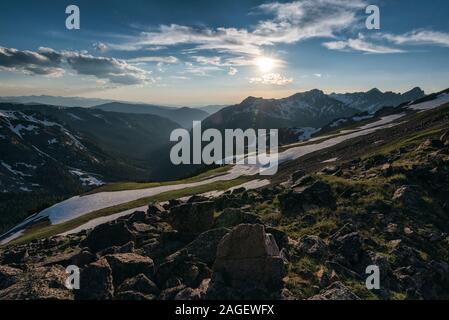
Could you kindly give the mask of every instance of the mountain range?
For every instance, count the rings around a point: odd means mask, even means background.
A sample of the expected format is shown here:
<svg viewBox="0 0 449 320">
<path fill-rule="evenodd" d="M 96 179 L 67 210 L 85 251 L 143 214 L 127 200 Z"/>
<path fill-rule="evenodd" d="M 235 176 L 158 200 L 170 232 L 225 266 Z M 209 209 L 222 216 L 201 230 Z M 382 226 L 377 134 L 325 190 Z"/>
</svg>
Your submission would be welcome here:
<svg viewBox="0 0 449 320">
<path fill-rule="evenodd" d="M 363 111 L 374 112 L 385 106 L 396 106 L 404 102 L 418 99 L 424 96 L 424 92 L 420 88 L 415 88 L 403 94 L 388 92 L 383 93 L 377 89 L 364 92 L 348 94 L 326 94 L 322 91 L 317 89 L 301 93 L 297 93 L 289 97 L 281 99 L 268 99 L 249 97 L 239 104 L 224 108 L 212 115 L 204 121 L 203 127 L 232 128 L 282 128 L 309 127 L 320 128 L 335 119 L 353 116 Z"/>
<path fill-rule="evenodd" d="M 102 105 L 94 106 L 93 109 L 111 112 L 115 112 L 135 114 L 150 114 L 164 117 L 176 122 L 185 128 L 192 128 L 192 121 L 201 121 L 209 116 L 208 112 L 197 109 L 185 107 L 179 108 L 173 108 L 147 104 L 133 104 L 117 102 L 110 102 Z"/>
<path fill-rule="evenodd" d="M 376 88 L 374 88 L 366 92 L 344 93 L 343 94 L 335 93 L 330 94 L 331 97 L 346 104 L 349 107 L 362 111 L 366 111 L 371 113 L 377 111 L 383 107 L 390 106 L 394 107 L 404 102 L 416 100 L 423 97 L 425 93 L 421 88 L 416 87 L 402 94 L 389 91 L 383 92 Z"/>
</svg>

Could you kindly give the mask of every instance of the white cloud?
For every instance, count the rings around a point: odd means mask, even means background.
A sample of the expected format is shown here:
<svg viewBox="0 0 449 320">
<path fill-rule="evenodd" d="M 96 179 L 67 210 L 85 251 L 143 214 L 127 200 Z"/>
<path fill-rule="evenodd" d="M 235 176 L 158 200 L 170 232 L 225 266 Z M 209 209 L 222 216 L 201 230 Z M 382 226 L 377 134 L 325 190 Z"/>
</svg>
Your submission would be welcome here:
<svg viewBox="0 0 449 320">
<path fill-rule="evenodd" d="M 103 80 L 107 80 L 112 83 L 129 85 L 136 84 L 142 84 L 154 81 L 149 76 L 150 72 L 134 66 L 123 60 L 113 58 L 93 56 L 83 52 L 67 51 L 58 52 L 50 48 L 41 48 L 36 52 L 27 50 L 22 51 L 12 48 L 8 48 L 0 47 L 0 68 L 12 71 L 21 72 L 34 75 L 42 75 L 54 77 L 62 76 L 66 69 L 74 70 L 78 75 L 89 75 Z"/>
<path fill-rule="evenodd" d="M 94 49 L 101 52 L 106 52 L 109 48 L 107 44 L 101 42 L 97 42 L 93 44 Z"/>
<path fill-rule="evenodd" d="M 223 64 L 221 58 L 222 57 L 216 56 L 209 57 L 201 56 L 192 56 L 192 57 L 197 63 L 207 65 L 223 66 Z"/>
<path fill-rule="evenodd" d="M 239 72 L 238 71 L 236 68 L 232 67 L 230 67 L 228 73 L 228 75 L 234 76 L 235 75 Z"/>
<path fill-rule="evenodd" d="M 322 43 L 325 47 L 331 50 L 346 51 L 358 51 L 370 54 L 383 54 L 402 53 L 406 51 L 396 48 L 394 48 L 382 45 L 375 44 L 368 41 L 366 39 L 363 35 L 359 34 L 358 38 L 344 40 L 338 41 L 333 41 Z"/>
<path fill-rule="evenodd" d="M 171 64 L 175 64 L 179 62 L 178 58 L 177 58 L 173 56 L 147 56 L 143 57 L 139 57 L 131 59 L 126 60 L 132 63 L 142 63 L 153 62 Z"/>
<path fill-rule="evenodd" d="M 378 36 L 399 45 L 436 45 L 440 46 L 449 47 L 449 34 L 443 32 L 424 30 L 417 30 L 399 35 L 389 34 L 382 34 Z"/>
<path fill-rule="evenodd" d="M 229 28 L 221 27 L 215 28 L 186 26 L 174 24 L 160 26 L 154 30 L 142 33 L 138 38 L 127 44 L 122 44 L 121 46 L 140 49 L 149 47 L 183 45 L 191 45 L 190 52 L 205 50 L 212 50 L 222 53 L 230 53 L 234 55 L 255 56 L 263 55 L 263 46 L 271 46 L 277 44 L 287 44 L 318 37 L 334 37 L 336 33 L 353 26 L 357 19 L 357 14 L 364 12 L 360 10 L 367 5 L 364 0 L 318 0 L 303 0 L 287 3 L 276 2 L 259 6 L 255 11 L 272 17 L 259 21 L 252 29 L 240 28 Z"/>
<path fill-rule="evenodd" d="M 270 73 L 268 74 L 263 75 L 260 77 L 254 77 L 249 79 L 249 82 L 252 83 L 256 84 L 273 85 L 284 86 L 289 84 L 293 82 L 293 78 L 286 78 L 283 76 L 279 74 L 275 73 Z"/>
</svg>

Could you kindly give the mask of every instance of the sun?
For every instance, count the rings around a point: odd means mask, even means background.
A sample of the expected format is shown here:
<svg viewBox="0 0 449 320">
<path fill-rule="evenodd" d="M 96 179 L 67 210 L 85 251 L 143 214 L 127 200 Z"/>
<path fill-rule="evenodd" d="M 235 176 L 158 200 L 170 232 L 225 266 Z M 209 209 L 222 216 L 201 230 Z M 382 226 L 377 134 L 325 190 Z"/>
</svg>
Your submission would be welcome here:
<svg viewBox="0 0 449 320">
<path fill-rule="evenodd" d="M 255 59 L 255 65 L 257 65 L 261 72 L 268 72 L 272 70 L 275 66 L 275 61 L 271 58 L 262 56 Z"/>
</svg>

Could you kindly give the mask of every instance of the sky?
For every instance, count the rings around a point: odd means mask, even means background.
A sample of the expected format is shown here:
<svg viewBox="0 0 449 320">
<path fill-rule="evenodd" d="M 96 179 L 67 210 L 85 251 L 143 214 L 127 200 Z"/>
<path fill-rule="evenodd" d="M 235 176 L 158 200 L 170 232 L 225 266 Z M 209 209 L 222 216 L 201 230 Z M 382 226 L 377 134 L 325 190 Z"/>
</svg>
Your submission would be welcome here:
<svg viewBox="0 0 449 320">
<path fill-rule="evenodd" d="M 44 0 L 39 1 L 1 0 L 0 5 L 0 96 L 32 95 L 50 95 L 100 98 L 182 106 L 194 106 L 237 103 L 249 96 L 279 98 L 316 88 L 329 92 L 343 92 L 366 91 L 375 87 L 385 91 L 404 92 L 418 85 L 429 93 L 449 88 L 449 19 L 449 0 L 324 0 L 272 1 L 238 0 L 207 1 L 199 0 L 180 1 L 168 0 L 161 1 L 133 0 L 86 1 Z M 80 9 L 80 29 L 66 29 L 66 7 L 74 4 Z M 369 15 L 365 11 L 370 4 L 380 8 L 380 29 L 368 29 L 365 22 Z"/>
</svg>

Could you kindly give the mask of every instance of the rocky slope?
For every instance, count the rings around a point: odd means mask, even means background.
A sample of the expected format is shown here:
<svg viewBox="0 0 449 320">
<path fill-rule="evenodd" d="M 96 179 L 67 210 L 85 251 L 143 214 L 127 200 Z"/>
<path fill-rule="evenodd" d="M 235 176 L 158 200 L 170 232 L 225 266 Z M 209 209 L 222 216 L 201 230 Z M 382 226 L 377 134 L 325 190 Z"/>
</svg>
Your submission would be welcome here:
<svg viewBox="0 0 449 320">
<path fill-rule="evenodd" d="M 150 204 L 146 212 L 137 212 L 75 235 L 55 237 L 3 248 L 0 253 L 0 299 L 137 299 L 141 300 L 210 299 L 449 299 L 449 237 L 449 204 L 446 196 L 449 185 L 449 107 L 445 106 L 429 112 L 416 113 L 407 122 L 361 137 L 294 161 L 283 167 L 268 187 L 249 191 L 238 189 L 215 198 L 195 196 L 186 201 L 175 200 Z M 64 287 L 65 269 L 69 264 L 81 267 L 81 289 L 71 291 Z M 381 278 L 379 291 L 365 288 L 365 268 L 370 265 L 379 266 Z M 333 165 L 321 160 L 339 158 Z"/>
</svg>

